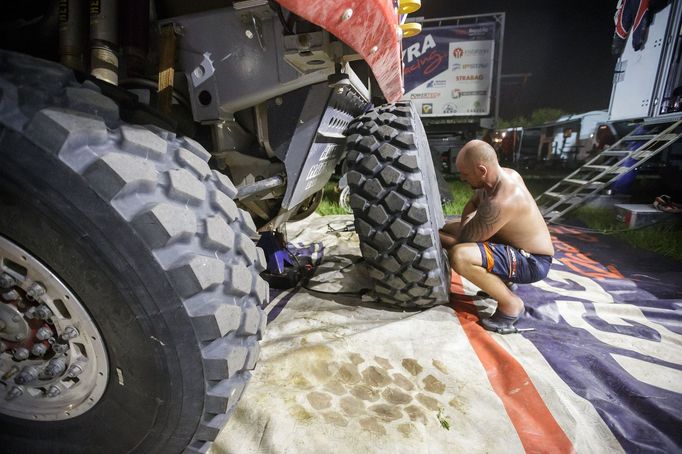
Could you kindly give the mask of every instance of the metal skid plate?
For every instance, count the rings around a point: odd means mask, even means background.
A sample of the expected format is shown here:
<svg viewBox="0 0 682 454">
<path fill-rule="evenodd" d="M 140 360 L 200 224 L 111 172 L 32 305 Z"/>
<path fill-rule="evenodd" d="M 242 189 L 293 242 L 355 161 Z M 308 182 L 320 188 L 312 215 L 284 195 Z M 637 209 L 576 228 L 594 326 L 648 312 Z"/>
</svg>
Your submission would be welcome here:
<svg viewBox="0 0 682 454">
<path fill-rule="evenodd" d="M 296 118 L 296 126 L 290 140 L 283 140 L 274 152 L 284 161 L 289 182 L 282 204 L 283 209 L 293 208 L 322 189 L 333 173 L 336 166 L 342 157 L 345 145 L 345 136 L 344 132 L 350 121 L 365 110 L 367 103 L 346 79 L 334 84 L 318 84 L 309 88 L 300 112 Z M 274 131 L 276 123 L 286 116 L 274 106 L 269 109 L 269 121 Z"/>
<path fill-rule="evenodd" d="M 285 47 L 281 24 L 267 6 L 241 9 L 227 8 L 173 18 L 160 24 L 173 24 L 178 34 L 178 50 L 179 70 L 187 75 L 194 120 L 209 123 L 230 117 L 235 112 L 256 105 L 266 100 L 302 87 L 325 80 L 333 71 L 332 65 L 322 65 L 319 70 L 301 76 L 283 57 Z"/>
</svg>

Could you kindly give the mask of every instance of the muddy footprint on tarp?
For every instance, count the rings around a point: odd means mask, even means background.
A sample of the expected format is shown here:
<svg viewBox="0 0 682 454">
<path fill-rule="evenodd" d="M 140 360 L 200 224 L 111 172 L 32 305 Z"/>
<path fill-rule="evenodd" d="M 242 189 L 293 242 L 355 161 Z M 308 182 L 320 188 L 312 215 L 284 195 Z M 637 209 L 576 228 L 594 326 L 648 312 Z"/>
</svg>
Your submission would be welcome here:
<svg viewBox="0 0 682 454">
<path fill-rule="evenodd" d="M 449 374 L 447 368 L 440 360 L 432 359 L 430 365 L 424 365 L 414 358 L 403 358 L 394 364 L 388 359 L 377 356 L 368 358 L 354 352 L 338 355 L 334 352 L 325 359 L 311 364 L 308 371 L 300 371 L 298 382 L 307 391 L 304 401 L 297 403 L 293 414 L 300 422 L 311 422 L 317 419 L 338 427 L 346 427 L 352 424 L 358 424 L 360 429 L 376 435 L 386 435 L 388 430 L 395 430 L 405 437 L 412 437 L 417 429 L 416 424 L 425 427 L 431 422 L 438 424 L 437 417 L 447 405 L 457 408 L 459 403 L 455 398 L 444 404 L 440 399 L 446 395 L 446 384 L 440 379 Z M 300 375 L 307 376 L 310 380 L 301 380 Z"/>
</svg>

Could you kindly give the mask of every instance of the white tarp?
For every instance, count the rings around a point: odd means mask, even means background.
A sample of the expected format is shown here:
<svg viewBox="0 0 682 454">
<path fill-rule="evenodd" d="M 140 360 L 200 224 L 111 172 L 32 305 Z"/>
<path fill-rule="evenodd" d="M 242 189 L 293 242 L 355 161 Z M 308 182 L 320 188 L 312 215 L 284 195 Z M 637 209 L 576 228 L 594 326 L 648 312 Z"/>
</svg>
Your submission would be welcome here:
<svg viewBox="0 0 682 454">
<path fill-rule="evenodd" d="M 315 277 L 304 288 L 279 294 L 265 309 L 270 319 L 262 345 L 261 357 L 252 380 L 236 410 L 214 445 L 215 452 L 244 453 L 442 453 L 465 452 L 623 452 L 622 447 L 594 405 L 557 373 L 535 343 L 524 334 L 502 336 L 484 331 L 478 324 L 473 305 L 448 304 L 422 311 L 404 311 L 380 306 L 361 293 L 370 286 L 361 263 L 357 237 L 353 232 L 329 232 L 353 221 L 349 216 L 313 217 L 289 227 L 290 242 L 300 246 L 314 247 L 316 257 L 324 257 Z M 599 287 L 576 278 L 582 295 L 604 303 L 599 308 L 599 317 L 622 327 L 624 316 L 646 318 L 636 311 L 623 309 L 629 305 L 613 304 Z M 570 299 L 578 292 L 573 284 L 567 288 L 559 308 L 568 321 L 579 325 L 584 306 Z M 682 336 L 667 333 L 659 348 L 670 362 L 682 363 Z M 563 291 L 558 283 L 573 279 L 560 262 L 550 283 L 544 282 L 534 290 Z M 465 281 L 459 291 L 465 295 L 475 295 L 476 288 Z M 625 365 L 641 372 L 628 356 L 620 356 Z M 473 300 L 485 312 L 486 300 Z M 556 315 L 536 313 L 539 321 Z M 562 342 L 579 348 L 567 336 Z"/>
</svg>

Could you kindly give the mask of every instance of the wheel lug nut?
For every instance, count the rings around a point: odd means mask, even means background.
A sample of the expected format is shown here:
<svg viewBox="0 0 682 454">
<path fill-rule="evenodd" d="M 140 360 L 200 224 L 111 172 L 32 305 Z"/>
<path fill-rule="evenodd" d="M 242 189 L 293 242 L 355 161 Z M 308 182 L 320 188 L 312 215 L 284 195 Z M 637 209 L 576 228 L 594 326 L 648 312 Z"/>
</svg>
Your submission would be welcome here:
<svg viewBox="0 0 682 454">
<path fill-rule="evenodd" d="M 8 301 L 15 301 L 21 298 L 20 297 L 19 293 L 15 290 L 11 290 L 7 292 L 6 292 L 1 295 L 3 300 Z"/>
<path fill-rule="evenodd" d="M 47 347 L 42 343 L 36 343 L 32 348 L 31 353 L 35 356 L 42 357 L 47 351 Z"/>
<path fill-rule="evenodd" d="M 52 311 L 50 309 L 47 305 L 43 304 L 42 304 L 37 308 L 35 310 L 35 314 L 39 319 L 46 320 L 50 319 L 53 315 Z"/>
<path fill-rule="evenodd" d="M 29 350 L 25 348 L 21 347 L 14 349 L 14 357 L 17 361 L 21 361 L 26 360 L 29 356 Z"/>
<path fill-rule="evenodd" d="M 29 286 L 29 287 L 26 293 L 28 298 L 32 300 L 36 300 L 45 294 L 45 289 L 38 283 L 34 283 Z"/>
<path fill-rule="evenodd" d="M 13 286 L 16 284 L 16 280 L 10 275 L 6 273 L 2 273 L 0 276 L 0 288 L 8 288 Z"/>
<path fill-rule="evenodd" d="M 66 367 L 64 360 L 60 358 L 54 358 L 49 362 L 44 371 L 45 375 L 49 377 L 54 377 L 59 375 L 63 373 Z"/>
<path fill-rule="evenodd" d="M 48 388 L 46 395 L 52 398 L 58 396 L 61 392 L 60 388 L 56 386 L 52 385 Z"/>
<path fill-rule="evenodd" d="M 14 337 L 16 341 L 21 341 L 25 339 L 26 335 L 23 333 L 19 333 L 14 336 Z"/>
<path fill-rule="evenodd" d="M 24 367 L 21 372 L 16 376 L 14 380 L 16 384 L 20 385 L 24 385 L 29 383 L 33 381 L 38 378 L 39 371 L 36 367 L 32 366 Z"/>
<path fill-rule="evenodd" d="M 74 364 L 69 368 L 67 372 L 67 376 L 72 378 L 77 376 L 81 374 L 83 370 L 81 366 L 77 364 Z"/>
<path fill-rule="evenodd" d="M 71 326 L 67 326 L 61 335 L 61 338 L 66 341 L 67 341 L 74 338 L 78 336 L 79 334 L 78 330 L 75 327 Z"/>
<path fill-rule="evenodd" d="M 23 390 L 19 387 L 17 386 L 13 386 L 7 394 L 6 396 L 6 400 L 12 400 L 22 395 L 23 394 Z"/>
<path fill-rule="evenodd" d="M 53 336 L 53 332 L 49 327 L 43 326 L 37 330 L 35 335 L 38 340 L 43 341 L 48 339 Z"/>
<path fill-rule="evenodd" d="M 32 319 L 36 317 L 36 309 L 35 307 L 31 307 L 24 312 L 24 317 L 28 319 Z"/>
</svg>

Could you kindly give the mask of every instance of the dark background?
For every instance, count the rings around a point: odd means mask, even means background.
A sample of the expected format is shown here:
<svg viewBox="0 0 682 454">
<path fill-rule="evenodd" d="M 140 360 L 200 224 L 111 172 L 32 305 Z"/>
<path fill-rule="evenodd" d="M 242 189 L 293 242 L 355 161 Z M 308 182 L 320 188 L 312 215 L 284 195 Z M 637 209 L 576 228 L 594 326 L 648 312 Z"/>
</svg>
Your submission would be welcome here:
<svg viewBox="0 0 682 454">
<path fill-rule="evenodd" d="M 524 83 L 522 78 L 505 78 L 501 87 L 500 108 L 500 117 L 507 119 L 521 115 L 528 116 L 535 109 L 547 107 L 562 109 L 568 113 L 577 113 L 601 109 L 608 109 L 613 71 L 616 59 L 609 53 L 614 29 L 613 19 L 617 0 L 569 1 L 512 0 L 508 1 L 492 0 L 465 1 L 461 0 L 422 0 L 422 8 L 411 16 L 418 17 L 422 15 L 425 19 L 498 12 L 506 12 L 502 70 L 502 74 L 531 73 Z"/>
</svg>

